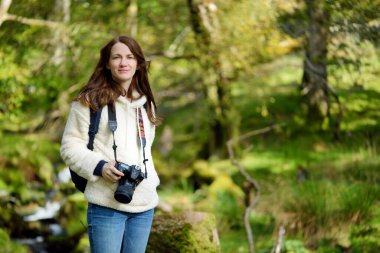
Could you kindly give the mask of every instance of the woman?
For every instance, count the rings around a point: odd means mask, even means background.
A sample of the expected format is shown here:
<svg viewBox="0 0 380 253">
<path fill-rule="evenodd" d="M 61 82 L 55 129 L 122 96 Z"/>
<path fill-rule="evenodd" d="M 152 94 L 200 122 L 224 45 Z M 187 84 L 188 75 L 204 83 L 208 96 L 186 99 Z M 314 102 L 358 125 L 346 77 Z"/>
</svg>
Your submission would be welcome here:
<svg viewBox="0 0 380 253">
<path fill-rule="evenodd" d="M 84 193 L 86 198 L 89 203 L 87 212 L 88 230 L 91 252 L 98 253 L 117 253 L 121 252 L 134 253 L 141 253 L 145 251 L 149 236 L 154 210 L 159 201 L 156 188 L 160 183 L 152 161 L 151 148 L 155 133 L 155 127 L 160 121 L 155 117 L 156 105 L 150 86 L 147 74 L 148 64 L 139 45 L 133 38 L 126 36 L 120 36 L 111 40 L 100 52 L 100 59 L 92 75 L 73 103 L 62 139 L 61 156 L 74 172 L 87 180 Z M 115 199 L 115 192 L 119 190 L 120 180 L 127 178 L 117 165 L 119 162 L 138 169 L 140 167 L 139 173 L 143 175 L 142 180 L 135 189 L 128 189 L 132 198 L 129 203 Z M 99 128 L 93 143 L 93 150 L 86 148 L 89 141 L 90 109 L 97 111 L 104 106 L 105 110 L 101 110 Z M 112 107 L 112 112 L 116 113 L 117 128 L 114 133 L 110 130 L 107 111 L 107 107 Z M 144 149 L 142 138 L 146 144 Z M 112 146 L 116 144 L 115 152 Z"/>
</svg>

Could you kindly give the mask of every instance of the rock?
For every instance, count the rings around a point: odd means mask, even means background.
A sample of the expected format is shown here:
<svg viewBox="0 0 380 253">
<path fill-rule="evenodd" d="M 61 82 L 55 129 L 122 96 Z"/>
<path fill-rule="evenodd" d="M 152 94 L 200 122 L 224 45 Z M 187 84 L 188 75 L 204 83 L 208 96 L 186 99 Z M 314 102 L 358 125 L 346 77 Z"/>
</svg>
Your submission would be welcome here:
<svg viewBox="0 0 380 253">
<path fill-rule="evenodd" d="M 183 212 L 185 213 L 166 214 L 156 215 L 154 219 L 146 253 L 155 253 L 159 252 L 172 253 L 180 252 L 193 253 L 215 253 L 220 252 L 220 245 L 217 231 L 215 218 L 212 214 L 203 212 Z"/>
</svg>

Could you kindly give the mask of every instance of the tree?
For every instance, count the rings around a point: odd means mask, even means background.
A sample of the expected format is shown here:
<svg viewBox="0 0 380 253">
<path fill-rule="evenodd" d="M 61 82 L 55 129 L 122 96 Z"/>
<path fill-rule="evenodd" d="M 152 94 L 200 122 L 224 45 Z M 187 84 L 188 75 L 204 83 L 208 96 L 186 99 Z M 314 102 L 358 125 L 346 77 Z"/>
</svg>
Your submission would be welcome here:
<svg viewBox="0 0 380 253">
<path fill-rule="evenodd" d="M 304 71 L 301 86 L 301 92 L 306 98 L 308 106 L 308 114 L 309 118 L 322 118 L 328 115 L 329 111 L 329 94 L 327 84 L 327 48 L 328 38 L 329 20 L 330 16 L 326 7 L 326 3 L 324 1 L 312 0 L 306 0 L 306 11 L 309 22 L 306 44 L 306 49 L 304 63 Z"/>
<path fill-rule="evenodd" d="M 345 60 L 345 56 L 341 51 L 345 48 L 352 47 L 352 45 L 347 45 L 345 41 L 347 36 L 356 36 L 362 39 L 358 40 L 372 40 L 375 44 L 380 36 L 376 35 L 377 20 L 379 16 L 377 10 L 380 6 L 380 1 L 368 1 L 360 2 L 351 0 L 329 1 L 304 0 L 302 1 L 294 1 L 295 8 L 280 15 L 278 19 L 279 23 L 283 29 L 294 37 L 305 36 L 304 57 L 303 78 L 300 86 L 301 90 L 301 94 L 305 99 L 307 107 L 307 117 L 310 122 L 315 122 L 320 123 L 325 122 L 324 127 L 331 127 L 334 131 L 335 136 L 338 137 L 340 130 L 340 122 L 343 116 L 343 106 L 340 101 L 339 96 L 335 89 L 330 85 L 329 70 L 331 75 L 331 66 L 335 65 L 339 68 L 344 68 L 352 63 L 357 71 L 360 67 L 360 61 Z"/>
<path fill-rule="evenodd" d="M 279 46 L 281 40 L 286 41 L 287 37 L 279 33 L 275 26 L 274 9 L 264 1 L 220 1 L 188 0 L 191 25 L 196 44 L 194 48 L 200 67 L 205 74 L 201 77 L 203 90 L 209 109 L 209 145 L 204 153 L 205 158 L 212 154 L 226 155 L 225 144 L 227 140 L 239 135 L 240 117 L 235 108 L 231 94 L 233 85 L 242 76 L 252 73 L 252 68 L 256 65 L 270 60 L 286 52 L 288 48 Z"/>
<path fill-rule="evenodd" d="M 188 1 L 190 13 L 191 24 L 197 44 L 199 48 L 198 56 L 200 64 L 205 71 L 206 75 L 203 81 L 204 92 L 208 101 L 209 109 L 212 113 L 209 121 L 210 125 L 209 146 L 206 152 L 207 157 L 218 151 L 224 150 L 226 141 L 231 138 L 232 133 L 238 126 L 238 120 L 234 121 L 230 119 L 230 114 L 233 107 L 231 103 L 229 86 L 228 81 L 221 66 L 219 52 L 215 51 L 215 47 L 217 30 L 220 29 L 219 20 L 215 13 L 217 9 L 216 3 L 190 0 Z"/>
</svg>

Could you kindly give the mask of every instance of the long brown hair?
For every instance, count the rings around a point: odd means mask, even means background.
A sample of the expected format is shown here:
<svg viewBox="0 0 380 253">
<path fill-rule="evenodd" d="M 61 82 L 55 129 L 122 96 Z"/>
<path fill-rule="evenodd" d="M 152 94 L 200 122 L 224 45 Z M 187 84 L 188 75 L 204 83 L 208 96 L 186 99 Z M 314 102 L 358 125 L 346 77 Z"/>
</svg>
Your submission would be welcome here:
<svg viewBox="0 0 380 253">
<path fill-rule="evenodd" d="M 124 88 L 115 81 L 112 77 L 111 71 L 107 67 L 110 57 L 112 47 L 119 42 L 125 44 L 131 51 L 137 61 L 137 68 L 127 92 L 127 97 L 133 99 L 132 93 L 134 89 L 141 95 L 145 95 L 147 99 L 146 107 L 149 120 L 155 125 L 160 124 L 160 119 L 156 117 L 154 112 L 158 110 L 151 89 L 148 77 L 149 62 L 145 60 L 144 55 L 140 46 L 132 37 L 126 36 L 117 36 L 110 41 L 100 50 L 100 58 L 96 66 L 94 71 L 86 85 L 81 90 L 76 98 L 79 101 L 84 105 L 91 107 L 92 109 L 96 111 L 100 108 L 108 104 L 114 104 L 118 97 L 125 94 Z"/>
</svg>

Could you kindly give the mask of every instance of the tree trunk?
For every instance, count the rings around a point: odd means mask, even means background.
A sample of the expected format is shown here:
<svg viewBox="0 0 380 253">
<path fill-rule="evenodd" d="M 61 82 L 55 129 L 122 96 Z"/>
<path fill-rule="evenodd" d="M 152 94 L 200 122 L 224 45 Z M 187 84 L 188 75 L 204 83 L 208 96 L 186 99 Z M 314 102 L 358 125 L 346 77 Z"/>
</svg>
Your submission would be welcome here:
<svg viewBox="0 0 380 253">
<path fill-rule="evenodd" d="M 126 28 L 129 33 L 130 36 L 134 37 L 137 35 L 138 27 L 138 7 L 137 0 L 129 0 L 131 1 L 127 1 L 127 5 L 126 18 L 127 16 L 126 23 Z"/>
<path fill-rule="evenodd" d="M 223 76 L 223 71 L 221 67 L 218 52 L 213 47 L 213 36 L 218 29 L 218 21 L 215 14 L 210 7 L 213 3 L 200 0 L 188 0 L 191 23 L 197 44 L 200 64 L 204 70 L 203 88 L 207 101 L 210 112 L 209 123 L 209 141 L 208 146 L 203 149 L 201 156 L 207 158 L 212 155 L 226 156 L 227 153 L 225 145 L 226 141 L 232 137 L 232 135 L 236 130 L 239 122 L 238 117 L 233 117 L 233 107 L 231 103 L 230 86 L 227 79 Z"/>
<path fill-rule="evenodd" d="M 307 15 L 309 19 L 309 29 L 304 64 L 304 72 L 301 86 L 302 94 L 306 98 L 308 109 L 308 116 L 309 120 L 316 120 L 321 121 L 324 117 L 329 116 L 330 107 L 329 100 L 329 94 L 327 86 L 327 44 L 328 32 L 329 16 L 324 1 L 314 0 L 305 0 L 307 9 Z"/>
<path fill-rule="evenodd" d="M 71 14 L 70 10 L 71 0 L 55 0 L 55 6 L 54 17 L 58 22 L 62 22 L 62 26 L 58 27 L 53 32 L 52 43 L 55 49 L 53 55 L 51 59 L 52 63 L 56 66 L 65 65 L 66 61 L 67 48 L 69 43 L 69 37 L 66 26 L 71 18 Z"/>
</svg>

